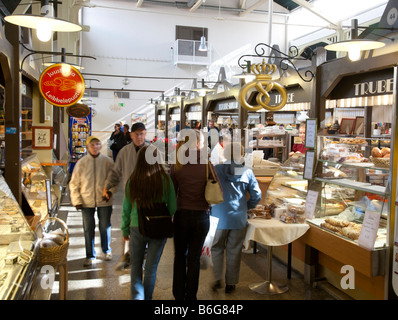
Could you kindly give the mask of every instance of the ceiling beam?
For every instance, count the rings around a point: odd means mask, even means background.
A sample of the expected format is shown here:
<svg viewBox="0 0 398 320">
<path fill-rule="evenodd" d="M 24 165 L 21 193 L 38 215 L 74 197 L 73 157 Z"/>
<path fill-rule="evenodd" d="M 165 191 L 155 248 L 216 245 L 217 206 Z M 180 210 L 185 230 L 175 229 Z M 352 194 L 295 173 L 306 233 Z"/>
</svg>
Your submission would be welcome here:
<svg viewBox="0 0 398 320">
<path fill-rule="evenodd" d="M 269 1 L 267 0 L 260 0 L 248 8 L 244 11 L 239 14 L 240 17 L 244 17 L 245 16 L 256 9 L 260 6 Z M 269 0 L 272 1 L 274 0 Z"/>
<path fill-rule="evenodd" d="M 244 9 L 246 5 L 246 0 L 240 0 L 240 1 L 239 5 L 240 9 Z"/>
<path fill-rule="evenodd" d="M 145 0 L 138 0 L 136 6 L 136 7 L 140 8 L 138 7 L 141 7 L 144 1 Z"/>
<path fill-rule="evenodd" d="M 338 27 L 338 25 L 333 21 L 327 17 L 326 17 L 324 13 L 320 12 L 320 10 L 310 3 L 304 0 L 291 0 L 302 7 L 307 10 L 311 12 L 322 19 L 326 21 L 332 25 L 336 27 Z"/>
<path fill-rule="evenodd" d="M 197 0 L 195 4 L 189 9 L 190 12 L 194 12 L 195 11 L 201 6 L 204 1 L 202 0 Z"/>
</svg>

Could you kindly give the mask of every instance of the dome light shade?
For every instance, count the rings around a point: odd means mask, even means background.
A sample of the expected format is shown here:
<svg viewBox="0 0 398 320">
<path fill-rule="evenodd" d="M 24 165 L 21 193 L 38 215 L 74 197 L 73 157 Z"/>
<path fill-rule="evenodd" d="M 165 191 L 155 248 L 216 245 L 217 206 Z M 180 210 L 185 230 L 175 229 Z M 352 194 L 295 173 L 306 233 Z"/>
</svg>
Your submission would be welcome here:
<svg viewBox="0 0 398 320">
<path fill-rule="evenodd" d="M 7 22 L 24 27 L 35 29 L 37 29 L 45 23 L 52 31 L 63 32 L 75 32 L 83 30 L 81 26 L 61 19 L 38 15 L 30 15 L 9 15 L 4 18 Z"/>
<path fill-rule="evenodd" d="M 325 49 L 331 51 L 344 51 L 349 52 L 352 47 L 353 46 L 357 48 L 361 51 L 366 50 L 371 50 L 380 48 L 385 46 L 385 43 L 377 41 L 372 40 L 360 39 L 356 39 L 354 40 L 344 41 L 331 44 L 325 46 Z"/>
<path fill-rule="evenodd" d="M 385 46 L 385 43 L 379 41 L 364 39 L 358 39 L 358 19 L 352 19 L 351 24 L 351 40 L 349 40 L 333 43 L 325 46 L 325 49 L 329 51 L 339 51 L 348 52 L 349 58 L 353 61 L 357 61 L 360 57 L 360 52 L 363 51 L 378 49 Z"/>
</svg>

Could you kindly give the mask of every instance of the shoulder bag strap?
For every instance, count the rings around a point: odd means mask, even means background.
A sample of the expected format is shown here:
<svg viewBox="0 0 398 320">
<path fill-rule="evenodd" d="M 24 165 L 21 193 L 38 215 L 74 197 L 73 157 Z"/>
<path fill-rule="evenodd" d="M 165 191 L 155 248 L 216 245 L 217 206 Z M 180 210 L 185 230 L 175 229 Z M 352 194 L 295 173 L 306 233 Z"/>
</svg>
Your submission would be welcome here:
<svg viewBox="0 0 398 320">
<path fill-rule="evenodd" d="M 216 180 L 216 177 L 214 171 L 210 162 L 209 161 L 207 166 L 210 166 L 210 168 L 212 175 L 213 179 Z"/>
</svg>

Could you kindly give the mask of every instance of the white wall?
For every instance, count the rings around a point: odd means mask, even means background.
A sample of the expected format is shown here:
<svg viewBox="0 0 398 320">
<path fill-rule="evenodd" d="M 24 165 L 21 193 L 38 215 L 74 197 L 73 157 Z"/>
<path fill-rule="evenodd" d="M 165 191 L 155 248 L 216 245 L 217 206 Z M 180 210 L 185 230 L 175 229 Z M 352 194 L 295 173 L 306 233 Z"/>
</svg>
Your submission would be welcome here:
<svg viewBox="0 0 398 320">
<path fill-rule="evenodd" d="M 135 3 L 130 3 L 115 1 L 101 1 L 101 6 L 90 8 L 86 7 L 82 9 L 82 24 L 89 26 L 91 31 L 82 33 L 81 54 L 95 56 L 97 60 L 83 59 L 84 73 L 89 73 L 165 77 L 194 78 L 205 78 L 212 81 L 216 80 L 220 66 L 225 66 L 227 73 L 227 77 L 241 69 L 236 65 L 241 54 L 252 54 L 256 44 L 262 42 L 268 43 L 268 25 L 265 20 L 260 22 L 251 22 L 244 20 L 239 20 L 235 14 L 222 13 L 224 20 L 217 20 L 218 12 L 198 10 L 197 13 L 179 13 L 174 10 L 168 14 L 164 14 L 167 9 L 159 9 L 158 13 L 148 12 L 136 8 Z M 182 66 L 175 66 L 173 62 L 173 53 L 172 49 L 175 39 L 175 25 L 202 27 L 208 28 L 208 40 L 212 46 L 213 61 L 217 61 L 217 65 L 209 68 L 188 65 Z M 130 92 L 131 99 L 125 102 L 126 106 L 123 110 L 116 112 L 111 111 L 109 107 L 113 102 L 113 91 L 100 91 L 100 97 L 96 99 L 92 98 L 96 115 L 93 120 L 93 131 L 112 130 L 114 123 L 121 120 L 130 124 L 130 113 L 148 113 L 149 130 L 153 130 L 154 114 L 152 108 L 146 105 L 147 99 L 159 97 L 159 93 Z M 134 89 L 172 91 L 176 86 L 188 89 L 192 86 L 192 80 L 168 80 L 130 79 L 130 84 L 124 87 L 122 83 L 123 78 L 90 76 L 84 78 L 97 78 L 100 82 L 86 80 L 88 87 L 95 87 L 121 89 Z M 273 20 L 272 36 L 273 42 L 278 44 L 284 51 L 285 37 L 284 16 L 275 16 Z"/>
</svg>

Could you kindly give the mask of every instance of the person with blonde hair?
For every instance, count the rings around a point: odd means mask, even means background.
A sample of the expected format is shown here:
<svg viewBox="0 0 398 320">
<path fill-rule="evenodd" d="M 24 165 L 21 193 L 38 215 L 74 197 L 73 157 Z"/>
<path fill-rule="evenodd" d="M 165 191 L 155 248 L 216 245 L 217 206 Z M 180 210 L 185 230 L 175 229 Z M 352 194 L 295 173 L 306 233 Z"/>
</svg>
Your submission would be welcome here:
<svg viewBox="0 0 398 320">
<path fill-rule="evenodd" d="M 207 155 L 207 142 L 204 149 L 204 138 L 200 130 L 184 129 L 180 132 L 177 148 L 176 164 L 171 165 L 170 174 L 173 181 L 177 197 L 177 209 L 174 219 L 174 243 L 175 253 L 173 271 L 173 294 L 176 300 L 196 300 L 198 288 L 200 269 L 200 259 L 202 248 L 210 226 L 209 211 L 210 207 L 205 198 L 205 188 L 207 180 L 206 173 L 206 166 L 213 166 L 208 162 Z"/>
<path fill-rule="evenodd" d="M 213 285 L 213 290 L 221 289 L 224 259 L 224 251 L 226 258 L 225 285 L 225 292 L 230 293 L 235 290 L 236 285 L 239 281 L 239 277 L 242 247 L 246 231 L 247 221 L 247 210 L 255 208 L 261 199 L 261 191 L 253 172 L 250 168 L 243 166 L 243 149 L 240 143 L 234 142 L 227 145 L 224 150 L 224 156 L 227 160 L 222 164 L 216 165 L 215 169 L 223 190 L 223 202 L 212 207 L 212 216 L 219 218 L 218 224 L 211 251 L 215 281 Z M 249 200 L 246 194 L 250 195 Z"/>
<path fill-rule="evenodd" d="M 148 162 L 146 158 L 146 153 L 157 156 L 159 152 L 153 145 L 142 147 L 139 151 L 135 168 L 126 184 L 122 210 L 122 221 L 121 228 L 124 240 L 130 242 L 130 249 L 131 255 L 130 259 L 131 275 L 131 298 L 135 300 L 151 300 L 155 286 L 157 269 L 167 238 L 152 238 L 142 235 L 139 230 L 138 208 L 152 208 L 154 203 L 161 202 L 165 202 L 171 217 L 174 215 L 176 208 L 176 197 L 172 181 L 165 171 L 162 164 L 158 161 Z M 145 251 L 146 253 L 146 261 L 144 271 L 142 266 L 144 261 Z"/>
</svg>

